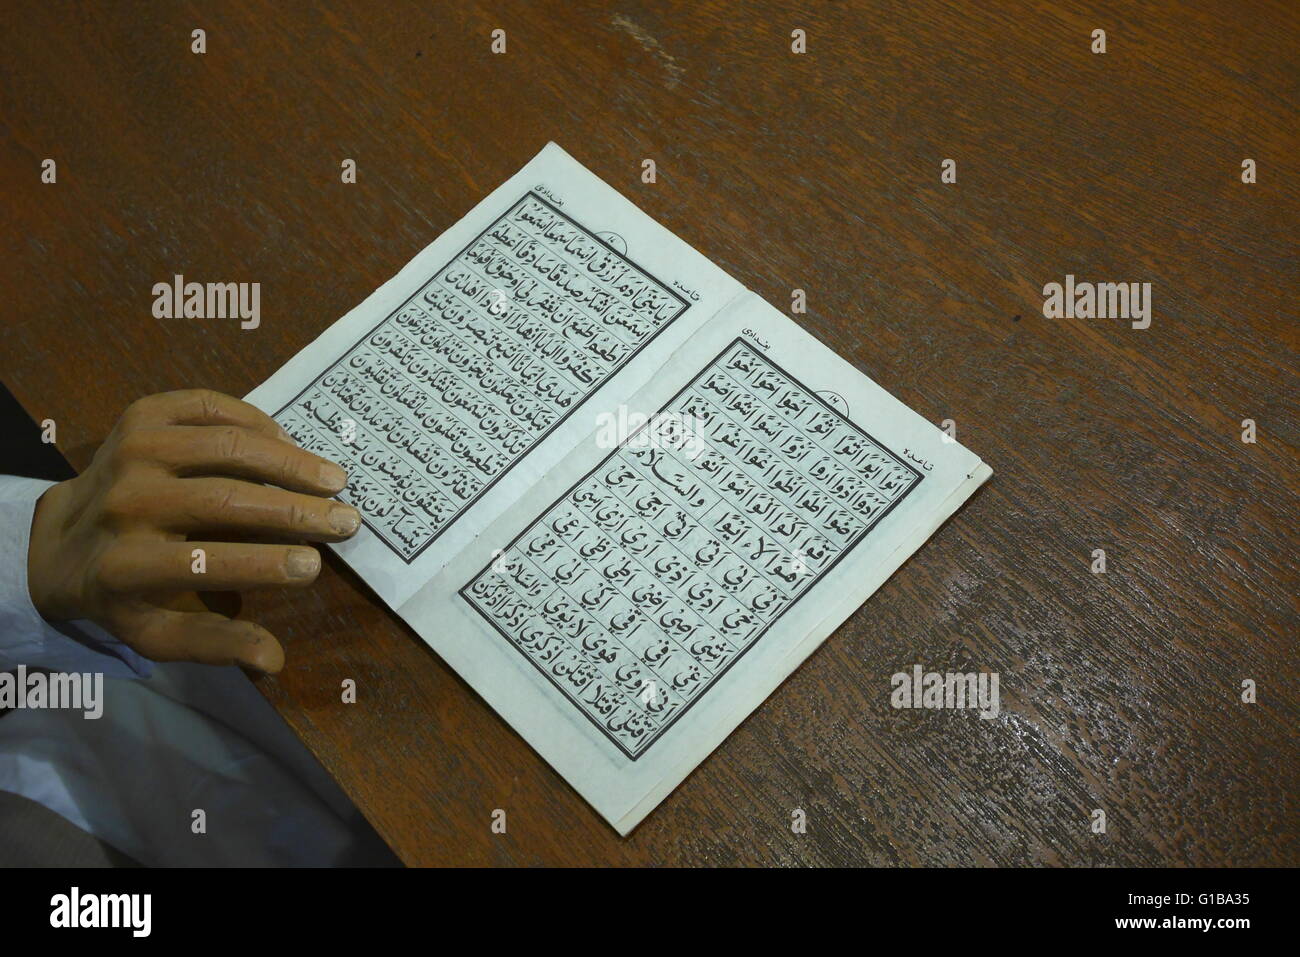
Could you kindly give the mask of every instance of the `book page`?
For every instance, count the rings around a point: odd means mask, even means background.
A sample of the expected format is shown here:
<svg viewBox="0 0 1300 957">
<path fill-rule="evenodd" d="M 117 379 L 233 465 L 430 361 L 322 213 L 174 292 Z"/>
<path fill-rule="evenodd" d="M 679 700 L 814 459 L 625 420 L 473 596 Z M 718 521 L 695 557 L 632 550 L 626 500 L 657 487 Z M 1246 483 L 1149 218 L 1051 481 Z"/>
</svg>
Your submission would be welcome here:
<svg viewBox="0 0 1300 957">
<path fill-rule="evenodd" d="M 401 272 L 331 327 L 246 398 L 275 417 L 302 447 L 344 465 L 351 479 L 339 498 L 361 510 L 364 525 L 355 538 L 333 546 L 394 609 L 557 463 L 589 429 L 588 406 L 615 405 L 634 393 L 707 319 L 743 290 L 739 284 L 643 213 L 552 143 L 538 156 L 413 259 Z"/>
<path fill-rule="evenodd" d="M 402 616 L 615 827 L 626 835 L 929 536 L 990 473 L 977 457 L 916 415 L 757 297 L 746 293 L 705 324 L 623 409 L 586 412 L 587 437 L 399 610 Z"/>
</svg>

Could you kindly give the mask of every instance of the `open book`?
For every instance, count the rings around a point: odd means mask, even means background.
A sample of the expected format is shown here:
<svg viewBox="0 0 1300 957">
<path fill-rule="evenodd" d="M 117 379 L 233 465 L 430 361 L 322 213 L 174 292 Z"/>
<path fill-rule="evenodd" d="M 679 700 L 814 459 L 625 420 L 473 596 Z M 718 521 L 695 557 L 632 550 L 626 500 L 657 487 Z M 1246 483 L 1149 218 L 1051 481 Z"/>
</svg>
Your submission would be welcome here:
<svg viewBox="0 0 1300 957">
<path fill-rule="evenodd" d="M 362 511 L 365 525 L 352 540 L 333 547 L 387 603 L 622 834 L 628 833 L 992 474 L 977 457 L 907 408 L 634 206 L 552 143 L 539 155 L 246 398 L 275 417 L 302 446 L 348 468 L 351 483 L 339 497 Z"/>
</svg>

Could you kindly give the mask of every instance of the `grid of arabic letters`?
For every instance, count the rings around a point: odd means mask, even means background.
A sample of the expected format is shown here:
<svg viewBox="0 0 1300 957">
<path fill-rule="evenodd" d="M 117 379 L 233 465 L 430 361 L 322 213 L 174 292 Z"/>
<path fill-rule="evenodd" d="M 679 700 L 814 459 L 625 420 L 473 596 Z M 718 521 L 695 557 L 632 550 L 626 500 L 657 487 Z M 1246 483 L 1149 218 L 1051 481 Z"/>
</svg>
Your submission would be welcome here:
<svg viewBox="0 0 1300 957">
<path fill-rule="evenodd" d="M 778 619 L 922 481 L 922 474 L 739 338 L 704 368 L 695 380 L 563 496 L 463 588 L 460 594 L 626 756 L 635 760 L 699 699 Z"/>
</svg>

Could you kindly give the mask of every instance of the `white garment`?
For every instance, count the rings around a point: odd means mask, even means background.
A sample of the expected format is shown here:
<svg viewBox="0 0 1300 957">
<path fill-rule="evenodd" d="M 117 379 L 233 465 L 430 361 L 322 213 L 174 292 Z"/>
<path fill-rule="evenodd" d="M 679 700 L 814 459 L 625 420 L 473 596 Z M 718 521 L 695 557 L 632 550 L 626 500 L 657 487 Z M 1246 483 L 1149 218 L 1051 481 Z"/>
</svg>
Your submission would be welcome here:
<svg viewBox="0 0 1300 957">
<path fill-rule="evenodd" d="M 150 662 L 89 621 L 52 626 L 32 607 L 27 586 L 27 554 L 34 504 L 51 482 L 0 476 L 0 672 L 22 665 L 62 672 L 103 672 L 103 715 L 87 720 L 80 710 L 14 709 L 0 717 L 0 788 L 31 798 L 143 864 L 166 866 L 213 865 L 309 865 L 397 863 L 339 788 L 238 668 Z M 195 810 L 204 811 L 206 833 L 194 833 Z"/>
</svg>

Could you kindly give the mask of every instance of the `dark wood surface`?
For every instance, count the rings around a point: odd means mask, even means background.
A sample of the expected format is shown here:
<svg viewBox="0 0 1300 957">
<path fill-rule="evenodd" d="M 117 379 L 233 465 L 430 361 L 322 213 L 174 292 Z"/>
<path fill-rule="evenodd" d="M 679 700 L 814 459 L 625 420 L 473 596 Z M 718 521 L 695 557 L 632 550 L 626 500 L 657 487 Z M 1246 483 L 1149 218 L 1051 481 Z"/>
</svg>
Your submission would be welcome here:
<svg viewBox="0 0 1300 957">
<path fill-rule="evenodd" d="M 930 420 L 955 419 L 960 439 L 993 466 L 996 476 L 625 841 L 334 557 L 312 591 L 248 596 L 244 608 L 286 640 L 290 667 L 259 686 L 401 856 L 411 864 L 1297 864 L 1297 325 L 1297 10 L 1295 3 L 824 3 L 795 14 L 778 3 L 357 3 L 88 4 L 6 1 L 0 41 L 0 178 L 3 184 L 3 379 L 33 417 L 56 419 L 61 449 L 81 468 L 128 402 L 149 392 L 201 385 L 242 396 L 554 139 L 646 211 L 782 310 L 795 286 L 809 294 L 803 326 Z M 1003 714 L 990 722 L 966 712 L 892 710 L 889 675 L 912 666 L 1000 673 Z M 194 280 L 261 282 L 263 323 L 153 319 L 151 286 L 179 272 Z M 1044 319 L 1042 287 L 1070 273 L 1082 280 L 1152 282 L 1154 321 Z M 58 160 L 58 184 L 39 183 L 43 158 Z M 808 54 L 790 53 L 794 27 L 808 30 Z M 508 53 L 489 53 L 492 29 L 507 30 Z M 359 682 L 357 705 L 339 702 L 345 677 Z M 957 159 L 958 183 L 940 183 L 942 159 Z M 207 54 L 189 52 L 193 28 L 207 29 Z M 357 160 L 357 184 L 340 184 L 340 162 Z M 641 159 L 656 159 L 658 183 L 640 182 Z M 1092 549 L 1106 549 L 1108 573 L 1090 573 Z M 807 834 L 791 833 L 791 809 L 807 810 Z M 1242 159 L 1258 162 L 1258 183 L 1241 183 Z M 494 808 L 508 811 L 507 834 L 489 830 Z M 1240 702 L 1245 678 L 1258 682 L 1258 704 Z M 1258 443 L 1241 442 L 1242 419 L 1257 421 Z M 1090 52 L 1093 29 L 1107 30 L 1107 53 Z M 1106 834 L 1089 829 L 1094 808 L 1106 810 Z"/>
</svg>

